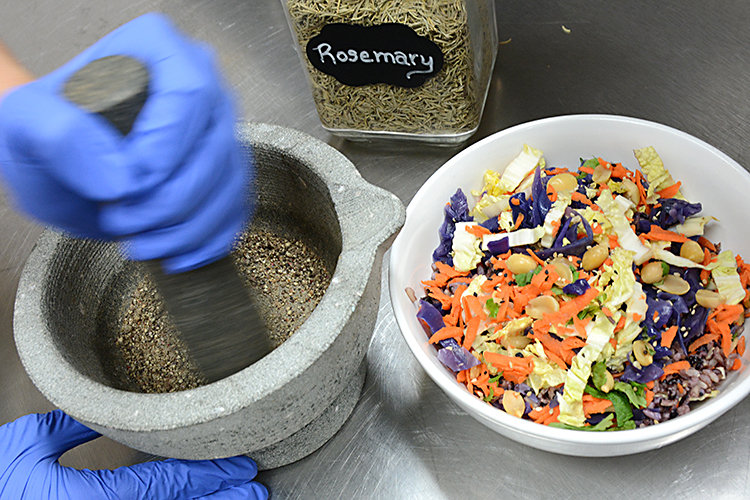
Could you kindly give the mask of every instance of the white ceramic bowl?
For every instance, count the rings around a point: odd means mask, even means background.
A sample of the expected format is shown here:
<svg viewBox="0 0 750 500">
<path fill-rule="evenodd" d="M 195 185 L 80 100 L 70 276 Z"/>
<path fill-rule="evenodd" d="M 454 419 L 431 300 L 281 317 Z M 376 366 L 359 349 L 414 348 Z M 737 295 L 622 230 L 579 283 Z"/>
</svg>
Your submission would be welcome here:
<svg viewBox="0 0 750 500">
<path fill-rule="evenodd" d="M 596 433 L 552 428 L 511 416 L 481 401 L 456 382 L 452 373 L 438 361 L 434 347 L 428 344 L 426 336 L 416 317 L 416 310 L 404 290 L 409 287 L 422 294 L 421 280 L 430 278 L 431 254 L 438 244 L 438 229 L 443 217 L 443 206 L 459 186 L 473 203 L 470 190 L 482 188 L 482 173 L 489 168 L 500 171 L 521 151 L 524 143 L 542 150 L 548 165 L 577 168 L 580 158 L 601 157 L 612 162 L 621 162 L 631 170 L 638 167 L 632 150 L 653 145 L 676 181 L 682 181 L 682 191 L 689 201 L 703 203 L 703 215 L 712 215 L 720 219 L 707 232 L 707 238 L 750 259 L 750 233 L 747 229 L 747 215 L 750 211 L 750 174 L 734 161 L 715 148 L 689 135 L 667 126 L 632 118 L 604 115 L 573 115 L 538 120 L 501 131 L 473 145 L 452 158 L 427 180 L 408 206 L 406 222 L 391 249 L 389 279 L 391 299 L 398 324 L 409 347 L 431 379 L 456 403 L 472 417 L 503 436 L 536 448 L 562 454 L 580 456 L 613 456 L 630 454 L 659 448 L 696 432 L 726 412 L 750 393 L 750 371 L 744 368 L 729 375 L 719 388 L 722 393 L 682 416 L 655 426 L 632 430 Z M 746 353 L 743 363 L 746 368 L 749 361 Z"/>
</svg>

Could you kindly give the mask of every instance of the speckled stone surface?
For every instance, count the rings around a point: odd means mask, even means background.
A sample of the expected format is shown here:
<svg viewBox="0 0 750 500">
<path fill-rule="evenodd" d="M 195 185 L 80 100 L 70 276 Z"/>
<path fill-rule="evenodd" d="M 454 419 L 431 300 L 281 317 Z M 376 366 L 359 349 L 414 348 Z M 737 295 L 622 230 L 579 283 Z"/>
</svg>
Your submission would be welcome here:
<svg viewBox="0 0 750 500">
<path fill-rule="evenodd" d="M 351 163 L 335 149 L 314 138 L 294 130 L 263 124 L 240 124 L 237 133 L 248 152 L 250 144 L 256 156 L 258 208 L 256 216 L 281 231 L 286 229 L 308 239 L 336 269 L 323 299 L 304 324 L 291 338 L 259 362 L 225 379 L 196 389 L 166 394 L 146 394 L 128 391 L 112 383 L 111 322 L 126 299 L 130 284 L 139 276 L 140 266 L 124 260 L 115 244 L 73 239 L 53 231 L 44 231 L 26 265 L 17 294 L 14 321 L 15 340 L 24 367 L 40 391 L 54 404 L 103 435 L 135 449 L 163 457 L 204 459 L 246 454 L 254 458 L 262 469 L 277 468 L 309 455 L 334 435 L 347 419 L 359 398 L 364 379 L 364 358 L 377 315 L 382 256 L 405 219 L 405 208 L 395 196 L 364 181 Z"/>
</svg>

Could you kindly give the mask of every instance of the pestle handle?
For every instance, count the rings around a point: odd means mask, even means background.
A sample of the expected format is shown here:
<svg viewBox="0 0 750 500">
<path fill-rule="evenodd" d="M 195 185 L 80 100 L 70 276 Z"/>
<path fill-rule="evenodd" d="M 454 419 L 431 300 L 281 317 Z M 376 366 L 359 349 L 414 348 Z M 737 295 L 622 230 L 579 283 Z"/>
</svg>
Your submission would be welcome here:
<svg viewBox="0 0 750 500">
<path fill-rule="evenodd" d="M 70 101 L 89 112 L 98 114 L 105 118 L 125 136 L 129 133 L 148 96 L 149 76 L 147 68 L 135 58 L 118 55 L 96 59 L 79 70 L 66 81 L 62 94 Z"/>
<path fill-rule="evenodd" d="M 201 372 L 208 382 L 213 382 L 233 374 L 256 362 L 270 352 L 273 348 L 265 323 L 259 314 L 252 298 L 236 270 L 230 255 L 198 269 L 178 274 L 164 274 L 158 261 L 143 262 L 152 275 L 183 341 Z M 104 117 L 124 135 L 129 133 L 148 96 L 149 72 L 144 65 L 132 57 L 117 55 L 94 60 L 70 77 L 63 87 L 63 95 L 70 101 L 90 112 Z"/>
</svg>

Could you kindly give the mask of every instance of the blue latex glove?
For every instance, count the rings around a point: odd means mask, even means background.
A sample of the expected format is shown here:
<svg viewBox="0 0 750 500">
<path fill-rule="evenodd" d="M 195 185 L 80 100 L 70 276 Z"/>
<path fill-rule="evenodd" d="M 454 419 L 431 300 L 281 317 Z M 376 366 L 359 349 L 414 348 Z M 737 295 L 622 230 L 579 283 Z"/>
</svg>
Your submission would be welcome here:
<svg viewBox="0 0 750 500">
<path fill-rule="evenodd" d="M 207 461 L 169 460 L 145 463 L 113 470 L 78 470 L 61 466 L 58 462 L 59 457 L 68 450 L 100 436 L 57 409 L 49 413 L 28 415 L 0 427 L 0 497 L 4 500 L 185 500 L 191 499 L 224 500 L 244 499 L 249 500 L 264 500 L 269 497 L 266 488 L 253 480 L 258 469 L 252 460 L 245 456 Z"/>
<path fill-rule="evenodd" d="M 134 260 L 161 259 L 166 272 L 188 271 L 225 256 L 251 213 L 248 191 L 252 175 L 247 166 L 252 158 L 242 151 L 234 136 L 236 117 L 233 99 L 222 80 L 213 55 L 206 46 L 181 34 L 165 16 L 148 13 L 118 28 L 54 72 L 9 92 L 0 102 L 0 171 L 17 205 L 32 217 L 80 237 L 123 241 L 129 257 Z M 83 111 L 61 97 L 64 81 L 90 61 L 109 55 L 128 55 L 144 63 L 150 74 L 150 94 L 130 132 L 124 139 L 104 118 Z"/>
</svg>

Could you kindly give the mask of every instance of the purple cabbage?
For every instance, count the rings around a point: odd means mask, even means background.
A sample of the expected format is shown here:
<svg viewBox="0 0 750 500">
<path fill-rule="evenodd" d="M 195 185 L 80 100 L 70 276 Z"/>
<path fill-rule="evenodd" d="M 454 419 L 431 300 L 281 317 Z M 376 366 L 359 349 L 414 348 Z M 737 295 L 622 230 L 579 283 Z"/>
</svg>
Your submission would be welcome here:
<svg viewBox="0 0 750 500">
<path fill-rule="evenodd" d="M 646 299 L 648 307 L 644 320 L 644 324 L 648 326 L 653 326 L 657 331 L 663 329 L 668 322 L 672 317 L 674 307 L 671 301 L 667 300 L 662 300 L 658 298 L 652 298 L 647 292 L 647 299 Z M 654 318 L 655 313 L 658 313 L 655 321 Z"/>
<path fill-rule="evenodd" d="M 535 227 L 543 224 L 546 215 L 549 211 L 552 205 L 552 201 L 549 198 L 546 193 L 548 177 L 542 179 L 540 166 L 536 166 L 534 179 L 532 185 L 532 195 L 531 226 Z"/>
<path fill-rule="evenodd" d="M 583 253 L 590 244 L 594 241 L 593 234 L 593 230 L 587 220 L 581 216 L 574 209 L 566 208 L 566 217 L 561 224 L 557 237 L 551 248 L 538 251 L 536 254 L 540 259 L 545 260 L 557 253 L 564 255 L 579 255 Z M 578 223 L 582 224 L 586 232 L 586 237 L 578 239 L 577 237 Z M 564 246 L 563 242 L 565 238 L 572 242 Z"/>
<path fill-rule="evenodd" d="M 651 229 L 653 223 L 645 213 L 639 212 L 635 212 L 633 219 L 633 225 L 635 229 L 635 233 L 638 234 L 648 233 Z"/>
<path fill-rule="evenodd" d="M 589 283 L 584 279 L 579 279 L 563 287 L 563 292 L 570 295 L 575 295 L 579 296 L 584 294 L 590 287 Z"/>
<path fill-rule="evenodd" d="M 532 207 L 526 197 L 525 193 L 521 192 L 522 193 L 517 193 L 511 196 L 510 200 L 510 204 L 512 215 L 514 221 L 518 220 L 519 215 L 523 214 L 523 219 L 520 226 L 522 228 L 527 228 L 536 227 L 532 225 Z"/>
<path fill-rule="evenodd" d="M 487 247 L 490 253 L 494 255 L 498 255 L 503 254 L 510 250 L 509 239 L 506 237 L 500 239 L 488 242 Z"/>
<path fill-rule="evenodd" d="M 691 203 L 685 200 L 673 198 L 665 199 L 661 197 L 658 201 L 658 206 L 651 212 L 651 220 L 662 228 L 666 229 L 671 226 L 680 223 L 684 223 L 686 218 L 698 214 L 702 209 L 701 203 Z"/>
<path fill-rule="evenodd" d="M 490 232 L 495 233 L 499 232 L 500 229 L 499 224 L 499 217 L 492 217 L 479 224 L 481 226 L 489 230 Z"/>
<path fill-rule="evenodd" d="M 465 195 L 459 187 L 456 192 L 450 199 L 444 210 L 444 219 L 439 229 L 439 245 L 432 254 L 433 261 L 439 261 L 452 266 L 453 264 L 451 253 L 452 249 L 452 241 L 455 230 L 455 224 L 458 222 L 468 222 L 474 220 L 469 214 L 468 201 Z"/>
<path fill-rule="evenodd" d="M 438 352 L 437 356 L 440 361 L 449 368 L 454 371 L 461 371 L 477 365 L 480 363 L 467 349 L 461 346 L 453 339 L 449 338 L 438 342 Z M 430 336 L 445 326 L 442 314 L 436 307 L 420 298 L 420 305 L 417 315 L 418 320 L 429 329 L 428 336 Z"/>
<path fill-rule="evenodd" d="M 651 345 L 654 350 L 653 359 L 659 361 L 665 358 L 673 355 L 671 349 L 663 347 L 658 343 L 655 345 Z"/>
<path fill-rule="evenodd" d="M 691 309 L 691 313 L 685 316 L 680 329 L 680 333 L 676 336 L 682 341 L 683 346 L 688 345 L 696 338 L 704 333 L 709 312 L 707 308 L 697 305 Z M 682 338 L 682 330 L 686 332 Z"/>
<path fill-rule="evenodd" d="M 467 349 L 460 345 L 453 339 L 448 339 L 445 341 L 441 341 L 442 347 L 438 350 L 437 357 L 444 365 L 455 372 L 466 370 L 481 363 L 480 361 L 470 353 Z"/>
<path fill-rule="evenodd" d="M 626 367 L 622 375 L 618 380 L 628 382 L 635 382 L 641 384 L 645 384 L 649 382 L 660 378 L 664 373 L 661 363 L 655 361 L 647 366 L 640 369 L 637 368 L 631 364 Z"/>
<path fill-rule="evenodd" d="M 420 299 L 419 304 L 419 308 L 416 316 L 419 321 L 429 329 L 428 335 L 430 336 L 445 326 L 442 314 L 438 308 L 423 299 Z"/>
</svg>

